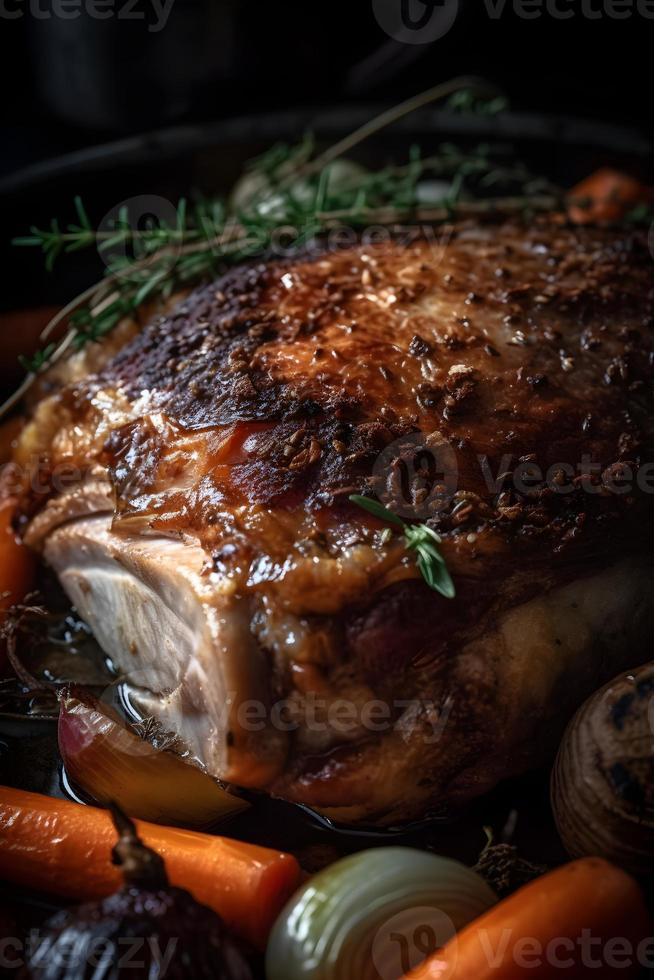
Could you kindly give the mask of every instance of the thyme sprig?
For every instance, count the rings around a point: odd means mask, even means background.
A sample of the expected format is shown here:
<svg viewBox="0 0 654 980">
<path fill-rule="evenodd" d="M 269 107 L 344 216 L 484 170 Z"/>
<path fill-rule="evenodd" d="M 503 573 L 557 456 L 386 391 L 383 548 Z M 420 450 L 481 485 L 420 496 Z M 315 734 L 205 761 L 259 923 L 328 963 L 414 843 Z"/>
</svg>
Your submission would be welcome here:
<svg viewBox="0 0 654 980">
<path fill-rule="evenodd" d="M 34 357 L 20 360 L 28 373 L 24 383 L 0 409 L 0 418 L 18 403 L 37 377 L 73 349 L 104 339 L 124 317 L 135 316 L 146 301 L 166 301 L 174 292 L 216 277 L 230 265 L 271 250 L 281 226 L 292 227 L 292 241 L 284 247 L 298 249 L 340 225 L 355 229 L 371 225 L 425 222 L 435 223 L 495 210 L 508 211 L 555 208 L 561 199 L 556 189 L 534 179 L 520 163 L 498 164 L 485 144 L 466 154 L 447 143 L 436 154 L 424 158 L 416 146 L 411 149 L 408 163 L 371 172 L 343 157 L 356 145 L 413 110 L 440 100 L 454 99 L 453 109 L 498 112 L 502 107 L 497 90 L 482 80 L 465 78 L 445 83 L 390 109 L 320 154 L 309 135 L 296 146 L 278 144 L 250 164 L 230 198 L 179 202 L 174 221 L 159 220 L 135 229 L 125 208 L 108 227 L 94 229 L 81 199 L 75 199 L 76 222 L 64 225 L 54 219 L 47 229 L 32 227 L 29 235 L 15 240 L 16 245 L 41 248 L 49 270 L 61 255 L 95 246 L 106 261 L 106 276 L 74 299 L 49 322 L 42 335 L 44 346 Z M 65 325 L 66 331 L 58 341 L 53 339 Z M 478 194 L 495 195 L 479 201 Z"/>
<path fill-rule="evenodd" d="M 409 524 L 377 500 L 357 494 L 349 495 L 350 501 L 379 519 L 402 529 L 406 549 L 417 554 L 416 564 L 428 586 L 450 600 L 454 598 L 456 593 L 454 584 L 439 548 L 442 538 L 426 524 Z"/>
</svg>

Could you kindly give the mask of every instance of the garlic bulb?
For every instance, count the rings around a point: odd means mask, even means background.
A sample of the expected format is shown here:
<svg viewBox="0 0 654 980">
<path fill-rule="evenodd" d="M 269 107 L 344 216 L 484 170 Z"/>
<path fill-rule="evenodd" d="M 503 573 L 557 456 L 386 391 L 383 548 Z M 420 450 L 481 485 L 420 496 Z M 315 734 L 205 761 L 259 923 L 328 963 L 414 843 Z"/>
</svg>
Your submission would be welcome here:
<svg viewBox="0 0 654 980">
<path fill-rule="evenodd" d="M 273 929 L 267 949 L 266 968 L 269 980 L 397 980 L 451 938 L 454 933 L 490 908 L 498 899 L 480 875 L 458 862 L 429 853 L 402 847 L 387 847 L 365 851 L 340 860 L 313 877 L 296 894 L 282 912 Z"/>
<path fill-rule="evenodd" d="M 603 857 L 640 877 L 654 875 L 654 662 L 617 677 L 587 701 L 573 719 L 563 739 L 552 777 L 552 803 L 557 826 L 564 844 L 572 856 L 594 855 Z"/>
</svg>

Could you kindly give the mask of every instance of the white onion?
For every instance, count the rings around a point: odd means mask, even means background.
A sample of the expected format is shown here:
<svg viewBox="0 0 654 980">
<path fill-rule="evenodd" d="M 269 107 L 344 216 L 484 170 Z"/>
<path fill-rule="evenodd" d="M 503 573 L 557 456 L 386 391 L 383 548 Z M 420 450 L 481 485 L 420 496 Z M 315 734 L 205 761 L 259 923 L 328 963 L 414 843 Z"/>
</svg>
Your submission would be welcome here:
<svg viewBox="0 0 654 980">
<path fill-rule="evenodd" d="M 478 874 L 455 860 L 408 848 L 386 847 L 367 851 L 342 859 L 310 879 L 288 904 L 274 926 L 267 950 L 266 967 L 268 980 L 396 980 L 407 970 L 416 966 L 460 929 L 482 914 L 498 900 L 495 894 Z"/>
</svg>

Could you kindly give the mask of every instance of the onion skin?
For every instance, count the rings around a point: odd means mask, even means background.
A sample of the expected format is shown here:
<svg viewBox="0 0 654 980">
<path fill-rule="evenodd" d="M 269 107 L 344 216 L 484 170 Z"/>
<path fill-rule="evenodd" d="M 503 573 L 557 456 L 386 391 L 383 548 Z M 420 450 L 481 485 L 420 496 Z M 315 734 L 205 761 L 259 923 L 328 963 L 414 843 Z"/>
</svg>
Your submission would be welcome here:
<svg viewBox="0 0 654 980">
<path fill-rule="evenodd" d="M 456 861 L 426 852 L 400 847 L 387 847 L 365 851 L 343 859 L 314 876 L 291 899 L 273 927 L 267 950 L 266 973 L 268 980 L 380 980 L 396 980 L 404 970 L 415 966 L 457 931 L 497 903 L 497 897 L 483 879 L 473 871 Z"/>
<path fill-rule="evenodd" d="M 654 662 L 620 675 L 591 697 L 576 714 L 565 733 L 552 774 L 552 805 L 558 830 L 566 848 L 572 857 L 591 855 L 603 857 L 640 878 L 652 878 L 654 874 Z"/>
<path fill-rule="evenodd" d="M 107 707 L 68 694 L 61 699 L 58 734 L 60 751 L 68 776 L 99 804 L 117 803 L 129 816 L 157 823 L 199 828 L 206 827 L 248 808 L 247 802 L 228 793 L 200 769 L 168 751 L 159 750 L 127 729 L 107 713 Z"/>
</svg>

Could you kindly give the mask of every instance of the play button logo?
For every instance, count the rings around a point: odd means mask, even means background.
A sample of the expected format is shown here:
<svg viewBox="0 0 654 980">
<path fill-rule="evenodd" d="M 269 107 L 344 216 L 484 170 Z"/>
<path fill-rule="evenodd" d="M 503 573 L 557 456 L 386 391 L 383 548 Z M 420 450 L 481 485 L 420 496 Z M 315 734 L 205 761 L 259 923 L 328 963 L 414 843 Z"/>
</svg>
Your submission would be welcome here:
<svg viewBox="0 0 654 980">
<path fill-rule="evenodd" d="M 453 26 L 459 13 L 459 0 L 372 0 L 373 11 L 378 23 L 387 34 L 397 41 L 410 44 L 429 44 L 446 35 Z"/>
</svg>

